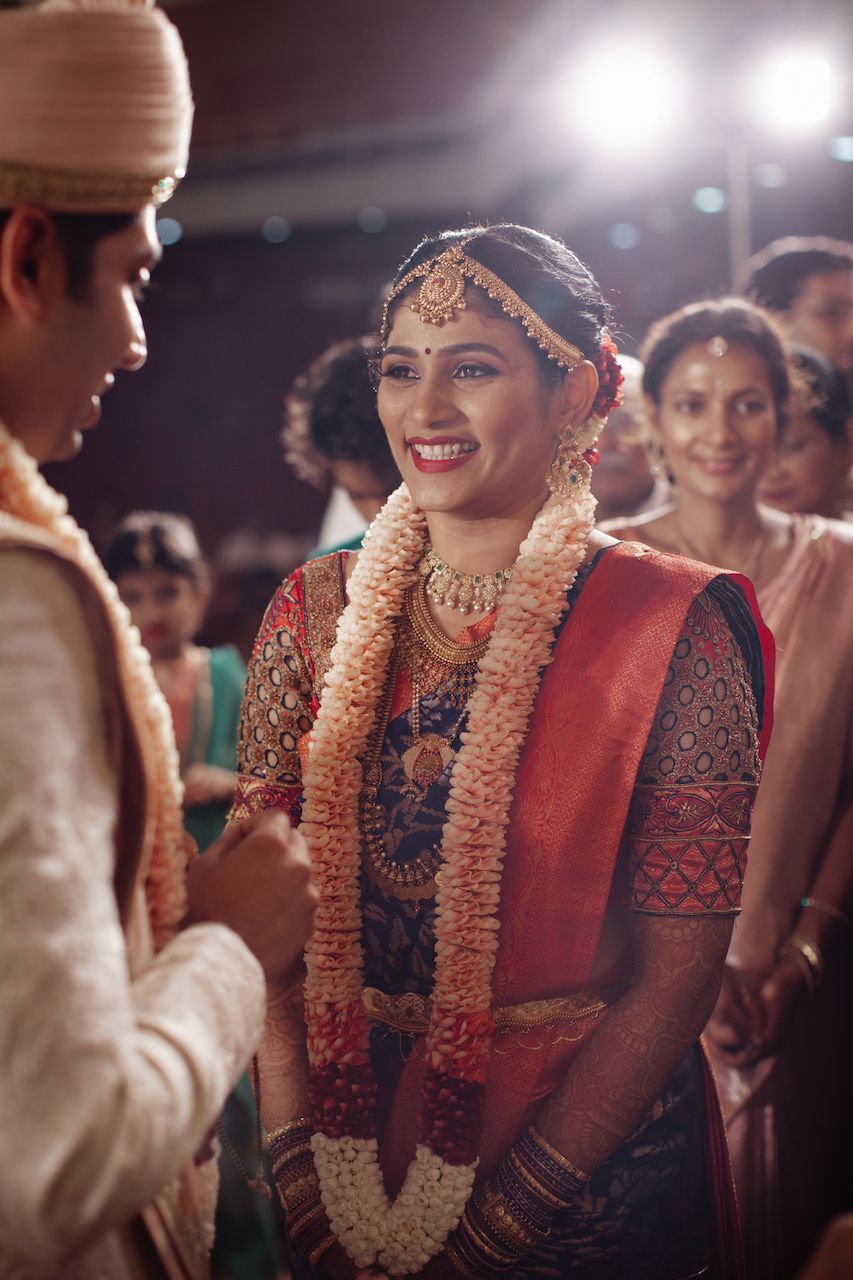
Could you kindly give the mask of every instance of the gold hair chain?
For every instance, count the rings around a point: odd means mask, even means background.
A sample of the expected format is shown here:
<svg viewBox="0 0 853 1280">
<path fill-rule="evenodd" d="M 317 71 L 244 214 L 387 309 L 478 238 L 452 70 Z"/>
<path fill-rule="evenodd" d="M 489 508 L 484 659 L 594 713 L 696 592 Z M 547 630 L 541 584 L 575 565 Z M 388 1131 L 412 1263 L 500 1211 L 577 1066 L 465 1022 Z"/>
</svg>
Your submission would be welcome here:
<svg viewBox="0 0 853 1280">
<path fill-rule="evenodd" d="M 510 318 L 519 320 L 529 337 L 560 367 L 570 371 L 584 359 L 584 353 L 554 330 L 507 284 L 488 268 L 462 251 L 471 240 L 465 240 L 450 247 L 435 257 L 415 267 L 402 278 L 389 295 L 383 311 L 381 337 L 383 343 L 387 341 L 389 326 L 389 309 L 395 299 L 417 281 L 422 280 L 416 301 L 410 304 L 412 310 L 426 323 L 439 326 L 452 318 L 456 311 L 466 309 L 466 279 L 483 290 Z"/>
</svg>

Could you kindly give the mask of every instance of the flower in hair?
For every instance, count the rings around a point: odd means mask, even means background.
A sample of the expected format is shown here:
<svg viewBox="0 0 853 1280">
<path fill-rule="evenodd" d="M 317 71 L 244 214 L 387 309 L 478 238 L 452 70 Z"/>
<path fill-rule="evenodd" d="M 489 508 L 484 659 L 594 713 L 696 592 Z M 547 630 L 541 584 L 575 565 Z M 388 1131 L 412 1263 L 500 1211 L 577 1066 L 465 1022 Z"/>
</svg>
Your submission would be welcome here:
<svg viewBox="0 0 853 1280">
<path fill-rule="evenodd" d="M 592 410 L 592 414 L 604 420 L 612 410 L 623 402 L 621 388 L 624 381 L 624 376 L 618 360 L 618 350 L 610 334 L 605 331 L 595 363 L 599 376 L 599 387 Z"/>
</svg>

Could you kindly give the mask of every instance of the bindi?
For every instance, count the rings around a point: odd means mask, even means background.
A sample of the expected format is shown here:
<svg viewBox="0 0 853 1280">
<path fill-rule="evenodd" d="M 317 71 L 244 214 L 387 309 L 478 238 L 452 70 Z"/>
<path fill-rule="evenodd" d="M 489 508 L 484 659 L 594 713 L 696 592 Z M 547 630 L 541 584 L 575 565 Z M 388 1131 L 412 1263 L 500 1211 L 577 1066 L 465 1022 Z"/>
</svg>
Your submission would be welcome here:
<svg viewBox="0 0 853 1280">
<path fill-rule="evenodd" d="M 432 354 L 431 348 L 427 347 L 426 349 L 425 347 L 425 355 L 429 356 L 430 355 Z"/>
</svg>

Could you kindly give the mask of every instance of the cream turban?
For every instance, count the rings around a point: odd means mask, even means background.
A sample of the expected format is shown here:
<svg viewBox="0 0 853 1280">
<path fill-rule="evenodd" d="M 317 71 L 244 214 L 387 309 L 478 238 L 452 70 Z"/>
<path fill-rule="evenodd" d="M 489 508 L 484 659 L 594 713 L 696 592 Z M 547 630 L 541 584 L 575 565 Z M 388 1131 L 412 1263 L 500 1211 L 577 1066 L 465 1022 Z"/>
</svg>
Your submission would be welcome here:
<svg viewBox="0 0 853 1280">
<path fill-rule="evenodd" d="M 0 210 L 29 200 L 65 212 L 133 212 L 152 202 L 159 204 L 170 197 L 186 168 L 193 107 L 186 60 L 178 31 L 150 0 L 48 0 L 39 6 L 0 11 Z"/>
</svg>

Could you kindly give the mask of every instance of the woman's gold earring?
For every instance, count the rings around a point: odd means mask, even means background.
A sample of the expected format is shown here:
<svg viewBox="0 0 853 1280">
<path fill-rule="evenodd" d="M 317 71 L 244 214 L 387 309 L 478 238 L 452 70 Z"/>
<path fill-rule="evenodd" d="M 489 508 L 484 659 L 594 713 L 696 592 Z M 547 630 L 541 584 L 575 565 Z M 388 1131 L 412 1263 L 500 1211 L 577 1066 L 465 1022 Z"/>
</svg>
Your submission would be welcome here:
<svg viewBox="0 0 853 1280">
<path fill-rule="evenodd" d="M 577 454 L 574 437 L 569 430 L 560 437 L 546 480 L 550 493 L 559 496 L 565 496 L 577 485 L 581 476 L 581 460 Z"/>
</svg>

